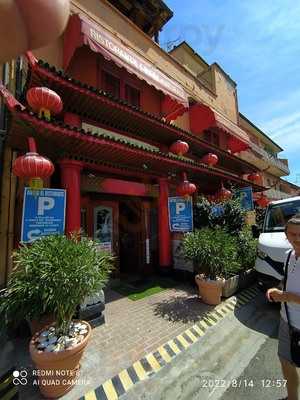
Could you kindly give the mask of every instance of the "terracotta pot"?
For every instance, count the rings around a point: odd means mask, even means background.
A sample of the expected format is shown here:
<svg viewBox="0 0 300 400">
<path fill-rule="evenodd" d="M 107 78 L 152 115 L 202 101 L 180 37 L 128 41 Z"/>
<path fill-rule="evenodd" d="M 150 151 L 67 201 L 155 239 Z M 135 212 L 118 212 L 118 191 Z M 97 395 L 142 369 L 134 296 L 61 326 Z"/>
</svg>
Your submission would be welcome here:
<svg viewBox="0 0 300 400">
<path fill-rule="evenodd" d="M 225 281 L 221 279 L 219 280 L 209 280 L 205 279 L 203 275 L 196 275 L 195 280 L 198 286 L 199 292 L 199 296 L 204 303 L 211 305 L 215 305 L 220 304 L 221 301 L 222 289 L 224 282 Z"/>
<path fill-rule="evenodd" d="M 41 393 L 47 398 L 59 398 L 72 389 L 78 378 L 78 372 L 80 367 L 79 363 L 85 348 L 86 347 L 91 334 L 91 326 L 85 321 L 81 321 L 87 325 L 88 331 L 82 342 L 68 349 L 58 352 L 43 352 L 36 349 L 35 342 L 41 332 L 39 332 L 32 337 L 30 344 L 30 355 L 38 371 L 36 378 L 39 382 L 38 382 Z M 46 327 L 43 330 L 47 329 L 51 324 Z"/>
<path fill-rule="evenodd" d="M 41 317 L 37 320 L 32 320 L 28 321 L 29 323 L 31 334 L 34 335 L 38 332 L 40 331 L 47 325 L 53 324 L 54 320 L 55 320 L 54 315 L 50 314 L 51 315 L 45 315 Z"/>
</svg>

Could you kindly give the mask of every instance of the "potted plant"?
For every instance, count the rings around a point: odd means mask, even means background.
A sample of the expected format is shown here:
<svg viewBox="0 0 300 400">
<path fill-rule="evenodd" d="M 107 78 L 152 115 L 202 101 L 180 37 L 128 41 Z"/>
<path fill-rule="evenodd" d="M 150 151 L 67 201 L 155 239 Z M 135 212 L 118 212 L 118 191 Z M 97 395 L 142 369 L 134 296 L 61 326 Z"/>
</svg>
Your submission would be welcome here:
<svg viewBox="0 0 300 400">
<path fill-rule="evenodd" d="M 214 229 L 206 227 L 202 229 L 186 234 L 184 238 L 184 253 L 186 258 L 193 261 L 196 274 L 195 279 L 199 289 L 199 295 L 203 301 L 208 304 L 215 305 L 221 303 L 222 288 L 224 284 L 224 279 L 225 269 L 234 268 L 238 266 L 237 255 L 237 248 L 235 240 L 229 233 L 220 228 Z"/>
<path fill-rule="evenodd" d="M 258 239 L 253 238 L 251 230 L 248 226 L 242 230 L 238 235 L 237 239 L 238 247 L 238 257 L 240 261 L 241 266 L 241 270 L 239 274 L 238 285 L 238 290 L 248 287 L 255 282 L 256 278 L 256 272 L 254 268 L 256 257 L 257 249 L 257 245 Z"/>
<path fill-rule="evenodd" d="M 23 245 L 13 254 L 15 266 L 9 281 L 6 293 L 0 304 L 0 312 L 4 312 L 8 320 L 10 313 L 16 311 L 19 319 L 36 316 L 43 311 L 53 314 L 54 322 L 33 336 L 30 342 L 30 354 L 38 370 L 42 371 L 39 376 L 44 376 L 39 382 L 40 389 L 43 395 L 48 398 L 56 398 L 61 396 L 72 388 L 79 368 L 79 362 L 86 346 L 91 333 L 91 326 L 85 321 L 71 321 L 77 306 L 83 302 L 85 298 L 99 291 L 105 284 L 113 267 L 113 257 L 107 252 L 99 251 L 95 242 L 83 237 L 80 241 L 75 235 L 69 238 L 63 235 L 52 235 L 37 240 L 31 245 Z"/>
</svg>

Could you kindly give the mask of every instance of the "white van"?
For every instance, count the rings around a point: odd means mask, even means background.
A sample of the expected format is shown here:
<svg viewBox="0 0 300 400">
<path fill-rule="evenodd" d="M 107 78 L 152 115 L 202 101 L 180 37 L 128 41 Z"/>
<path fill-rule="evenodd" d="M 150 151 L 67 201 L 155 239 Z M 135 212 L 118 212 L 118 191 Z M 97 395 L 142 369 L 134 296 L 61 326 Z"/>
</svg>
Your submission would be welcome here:
<svg viewBox="0 0 300 400">
<path fill-rule="evenodd" d="M 274 201 L 269 204 L 267 208 L 262 231 L 260 232 L 254 229 L 253 232 L 254 236 L 259 237 L 255 268 L 257 272 L 259 284 L 261 285 L 264 290 L 271 287 L 278 286 L 279 282 L 283 279 L 283 271 L 286 252 L 292 246 L 285 236 L 285 225 L 288 219 L 300 212 L 300 196 L 297 196 L 282 200 Z"/>
</svg>

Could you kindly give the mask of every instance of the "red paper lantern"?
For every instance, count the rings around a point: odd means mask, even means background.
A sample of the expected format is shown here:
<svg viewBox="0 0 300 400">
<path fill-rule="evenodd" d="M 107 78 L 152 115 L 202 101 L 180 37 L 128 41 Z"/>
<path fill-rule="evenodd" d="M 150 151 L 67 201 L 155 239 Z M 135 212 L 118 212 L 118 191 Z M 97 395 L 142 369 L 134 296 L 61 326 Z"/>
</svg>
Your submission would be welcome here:
<svg viewBox="0 0 300 400">
<path fill-rule="evenodd" d="M 267 207 L 270 201 L 268 199 L 262 192 L 261 195 L 256 201 L 256 202 L 259 206 L 263 208 Z"/>
<path fill-rule="evenodd" d="M 171 152 L 180 156 L 181 156 L 187 153 L 189 149 L 189 144 L 183 141 L 179 140 L 175 142 L 170 146 L 170 152 Z"/>
<path fill-rule="evenodd" d="M 261 177 L 259 173 L 252 173 L 248 175 L 248 180 L 250 180 L 252 182 L 257 182 L 259 181 Z"/>
<path fill-rule="evenodd" d="M 183 182 L 182 182 L 178 185 L 176 189 L 177 193 L 178 196 L 187 197 L 191 196 L 192 194 L 196 192 L 197 188 L 196 185 L 188 181 L 187 178 L 186 173 L 183 173 Z"/>
<path fill-rule="evenodd" d="M 211 167 L 217 164 L 219 160 L 217 155 L 213 153 L 209 153 L 207 154 L 201 158 L 201 162 L 205 163 L 206 164 Z"/>
<path fill-rule="evenodd" d="M 232 192 L 224 187 L 223 183 L 222 182 L 221 188 L 216 194 L 215 196 L 216 200 L 221 201 L 225 201 L 230 199 L 232 195 Z"/>
<path fill-rule="evenodd" d="M 38 112 L 40 116 L 44 115 L 46 119 L 50 120 L 51 114 L 57 114 L 61 112 L 63 108 L 63 104 L 60 97 L 57 93 L 50 89 L 46 87 L 35 87 L 28 90 L 26 94 L 26 98 L 28 103 L 32 109 L 36 112 Z"/>
<path fill-rule="evenodd" d="M 49 159 L 42 156 L 37 153 L 29 152 L 24 155 L 17 158 L 14 163 L 12 169 L 14 174 L 20 178 L 30 179 L 30 188 L 42 188 L 42 179 L 46 179 L 52 175 L 54 171 L 54 165 Z"/>
</svg>

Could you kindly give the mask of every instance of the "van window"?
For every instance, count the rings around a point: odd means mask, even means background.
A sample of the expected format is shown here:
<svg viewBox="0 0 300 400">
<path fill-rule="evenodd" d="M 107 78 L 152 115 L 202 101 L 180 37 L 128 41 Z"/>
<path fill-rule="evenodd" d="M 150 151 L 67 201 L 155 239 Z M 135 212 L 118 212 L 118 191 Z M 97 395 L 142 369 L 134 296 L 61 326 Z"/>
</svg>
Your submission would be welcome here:
<svg viewBox="0 0 300 400">
<path fill-rule="evenodd" d="M 300 212 L 300 200 L 279 204 L 271 205 L 267 210 L 266 218 L 265 219 L 264 232 L 282 232 L 285 230 L 285 226 L 288 220 L 294 215 Z"/>
</svg>

